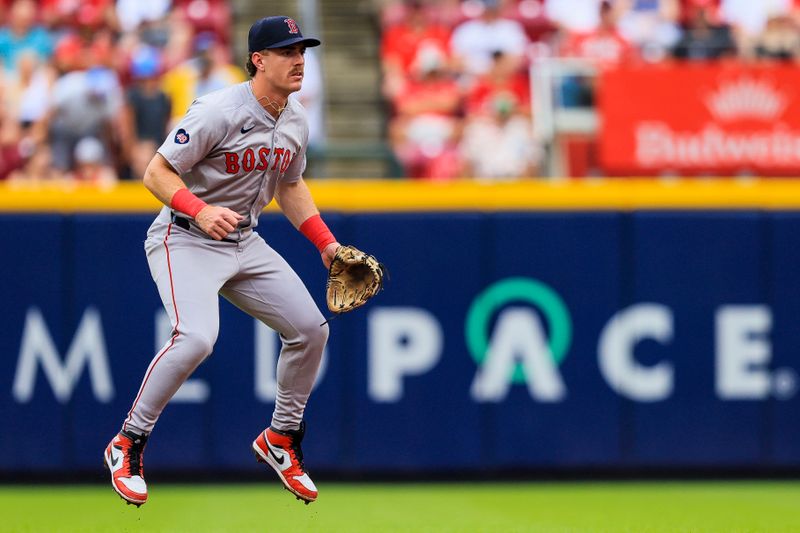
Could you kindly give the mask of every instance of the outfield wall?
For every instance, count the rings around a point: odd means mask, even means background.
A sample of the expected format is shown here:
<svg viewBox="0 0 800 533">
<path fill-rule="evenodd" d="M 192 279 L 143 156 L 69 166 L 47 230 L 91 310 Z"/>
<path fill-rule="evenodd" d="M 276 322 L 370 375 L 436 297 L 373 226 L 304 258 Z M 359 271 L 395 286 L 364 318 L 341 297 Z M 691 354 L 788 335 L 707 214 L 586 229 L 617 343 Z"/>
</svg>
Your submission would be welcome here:
<svg viewBox="0 0 800 533">
<path fill-rule="evenodd" d="M 595 467 L 613 470 L 647 467 L 782 469 L 800 467 L 800 351 L 800 183 L 787 181 L 762 183 L 713 182 L 685 185 L 635 182 L 625 195 L 618 182 L 519 186 L 361 184 L 376 195 L 334 210 L 335 199 L 354 185 L 314 184 L 328 223 L 339 239 L 374 253 L 392 270 L 388 288 L 365 308 L 333 320 L 325 367 L 308 408 L 307 462 L 312 469 L 347 471 L 466 471 L 486 474 L 497 468 L 547 469 Z M 115 191 L 40 192 L 38 205 L 33 190 L 3 190 L 6 214 L 0 215 L 0 285 L 6 303 L 0 309 L 0 411 L 6 424 L 0 442 L 0 473 L 83 470 L 98 467 L 103 447 L 126 415 L 149 360 L 169 333 L 141 246 L 156 205 L 135 186 Z M 166 409 L 148 448 L 147 467 L 186 471 L 256 468 L 248 445 L 268 421 L 272 408 L 277 336 L 222 301 L 220 336 L 214 352 Z M 315 250 L 275 211 L 264 214 L 258 232 L 293 264 L 322 307 L 325 275 Z"/>
</svg>

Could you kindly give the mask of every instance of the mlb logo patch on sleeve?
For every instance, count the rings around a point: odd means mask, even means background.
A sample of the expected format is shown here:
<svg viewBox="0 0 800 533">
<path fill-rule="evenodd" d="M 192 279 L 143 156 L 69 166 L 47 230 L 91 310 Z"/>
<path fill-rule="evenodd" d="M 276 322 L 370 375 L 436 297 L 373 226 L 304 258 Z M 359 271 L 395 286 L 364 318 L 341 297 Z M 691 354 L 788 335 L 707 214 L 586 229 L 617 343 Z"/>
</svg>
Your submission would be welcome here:
<svg viewBox="0 0 800 533">
<path fill-rule="evenodd" d="M 190 135 L 185 129 L 181 128 L 176 133 L 173 141 L 177 144 L 187 144 L 190 139 Z"/>
</svg>

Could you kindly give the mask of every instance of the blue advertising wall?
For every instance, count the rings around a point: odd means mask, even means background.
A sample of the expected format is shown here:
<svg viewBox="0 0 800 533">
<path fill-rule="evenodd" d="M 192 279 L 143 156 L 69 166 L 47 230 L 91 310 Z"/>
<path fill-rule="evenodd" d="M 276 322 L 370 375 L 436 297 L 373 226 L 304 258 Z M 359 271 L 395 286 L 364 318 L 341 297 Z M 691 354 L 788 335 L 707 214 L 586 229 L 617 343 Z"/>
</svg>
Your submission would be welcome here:
<svg viewBox="0 0 800 533">
<path fill-rule="evenodd" d="M 509 213 L 327 214 L 326 219 L 338 239 L 374 253 L 392 272 L 386 290 L 364 308 L 332 320 L 325 365 L 306 412 L 309 431 L 303 448 L 311 469 L 347 472 L 393 471 L 490 473 L 494 469 L 652 468 L 800 468 L 800 401 L 796 376 L 800 364 L 800 214 L 791 211 L 606 212 Z M 0 215 L 0 285 L 4 299 L 0 314 L 0 412 L 5 423 L 0 442 L 0 473 L 96 469 L 104 447 L 126 416 L 149 362 L 161 341 L 158 325 L 161 305 L 142 248 L 151 215 L 25 215 Z M 221 331 L 213 355 L 196 370 L 185 393 L 168 405 L 148 445 L 147 467 L 175 470 L 256 469 L 249 443 L 269 422 L 273 405 L 268 394 L 278 339 L 221 298 Z M 313 247 L 278 214 L 262 216 L 258 232 L 294 266 L 323 310 L 325 272 Z"/>
</svg>

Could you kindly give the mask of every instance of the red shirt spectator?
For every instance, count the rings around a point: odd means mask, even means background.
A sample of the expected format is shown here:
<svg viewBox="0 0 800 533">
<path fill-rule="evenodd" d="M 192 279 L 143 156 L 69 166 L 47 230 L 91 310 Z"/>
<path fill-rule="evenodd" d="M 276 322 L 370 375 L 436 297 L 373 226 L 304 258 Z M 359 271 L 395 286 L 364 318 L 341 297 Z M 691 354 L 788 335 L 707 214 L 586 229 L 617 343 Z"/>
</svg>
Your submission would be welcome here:
<svg viewBox="0 0 800 533">
<path fill-rule="evenodd" d="M 707 14 L 711 22 L 715 23 L 719 23 L 719 12 L 721 0 L 680 0 L 680 11 L 679 20 L 683 26 L 688 26 L 695 17 L 697 9 L 702 8 L 707 8 Z"/>
<path fill-rule="evenodd" d="M 613 66 L 629 60 L 633 55 L 634 50 L 629 43 L 616 32 L 604 32 L 599 30 L 589 34 L 571 36 L 566 46 L 566 55 L 589 59 L 603 66 Z"/>
<path fill-rule="evenodd" d="M 466 98 L 466 115 L 485 114 L 489 105 L 501 94 L 509 96 L 513 99 L 516 112 L 527 115 L 530 111 L 530 95 L 531 91 L 529 79 L 526 73 L 515 68 L 515 62 L 506 55 L 498 52 L 494 57 L 494 62 L 490 71 L 480 77 L 468 92 Z"/>
<path fill-rule="evenodd" d="M 458 109 L 460 98 L 460 90 L 458 84 L 451 78 L 447 77 L 435 78 L 409 81 L 405 86 L 404 90 L 400 93 L 396 102 L 396 106 L 399 116 L 414 116 L 424 114 L 446 116 L 454 116 Z"/>
<path fill-rule="evenodd" d="M 223 0 L 173 0 L 172 10 L 182 14 L 187 22 L 194 28 L 196 35 L 205 32 L 213 32 L 223 44 L 230 44 L 230 32 L 232 28 L 230 2 Z"/>
<path fill-rule="evenodd" d="M 449 48 L 450 30 L 444 26 L 427 22 L 424 9 L 420 3 L 411 3 L 407 18 L 403 21 L 387 29 L 383 36 L 381 54 L 382 61 L 385 67 L 390 70 L 396 69 L 404 75 L 409 75 L 413 63 L 420 49 L 424 47 L 435 47 L 449 57 Z"/>
<path fill-rule="evenodd" d="M 433 54 L 428 56 L 423 55 L 417 59 L 414 66 L 415 76 L 406 83 L 400 92 L 396 101 L 397 116 L 390 122 L 390 136 L 393 149 L 408 176 L 417 178 L 446 179 L 454 177 L 458 174 L 460 166 L 457 155 L 458 114 L 461 103 L 461 93 L 458 84 L 443 67 L 442 59 Z"/>
<path fill-rule="evenodd" d="M 55 49 L 55 65 L 61 73 L 76 70 L 81 70 L 93 66 L 115 67 L 113 63 L 115 51 L 111 35 L 108 31 L 102 31 L 95 33 L 89 31 L 67 32 L 58 42 Z"/>
<path fill-rule="evenodd" d="M 617 29 L 614 15 L 610 2 L 603 2 L 600 9 L 600 23 L 597 29 L 592 32 L 583 34 L 573 34 L 568 38 L 564 48 L 565 55 L 588 59 L 604 67 L 614 66 L 632 59 L 635 51 L 629 42 L 622 37 Z"/>
<path fill-rule="evenodd" d="M 115 27 L 114 1 L 110 0 L 39 0 L 40 17 L 47 27 L 53 28 L 86 26 L 97 27 L 105 25 Z"/>
</svg>

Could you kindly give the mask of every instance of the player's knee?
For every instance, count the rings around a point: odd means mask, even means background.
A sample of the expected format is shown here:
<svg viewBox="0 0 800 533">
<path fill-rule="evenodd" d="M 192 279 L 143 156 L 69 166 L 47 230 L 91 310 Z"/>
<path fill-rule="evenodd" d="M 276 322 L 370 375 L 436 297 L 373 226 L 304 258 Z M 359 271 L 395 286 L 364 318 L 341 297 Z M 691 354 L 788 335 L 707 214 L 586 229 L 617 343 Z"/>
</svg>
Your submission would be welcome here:
<svg viewBox="0 0 800 533">
<path fill-rule="evenodd" d="M 325 323 L 319 326 L 318 339 L 321 347 L 324 347 L 329 337 L 329 327 L 327 323 Z"/>
<path fill-rule="evenodd" d="M 303 344 L 306 344 L 309 349 L 321 353 L 327 341 L 329 334 L 329 328 L 327 324 L 321 324 L 317 322 L 304 328 L 300 332 L 300 334 Z"/>
<path fill-rule="evenodd" d="M 203 359 L 211 353 L 216 339 L 206 334 L 199 332 L 188 332 L 183 334 L 183 341 L 186 347 L 186 351 L 192 354 L 199 359 Z"/>
</svg>

